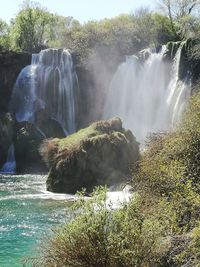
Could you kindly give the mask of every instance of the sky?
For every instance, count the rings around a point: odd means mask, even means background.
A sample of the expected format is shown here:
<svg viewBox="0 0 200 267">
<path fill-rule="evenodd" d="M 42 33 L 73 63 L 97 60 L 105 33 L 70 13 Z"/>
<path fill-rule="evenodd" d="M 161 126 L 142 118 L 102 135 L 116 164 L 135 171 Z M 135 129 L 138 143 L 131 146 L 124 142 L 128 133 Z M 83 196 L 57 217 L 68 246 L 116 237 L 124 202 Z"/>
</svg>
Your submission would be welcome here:
<svg viewBox="0 0 200 267">
<path fill-rule="evenodd" d="M 110 18 L 118 15 L 124 13 L 129 13 L 133 11 L 142 6 L 147 6 L 152 10 L 156 5 L 156 0 L 36 0 L 36 2 L 39 2 L 42 6 L 47 8 L 50 12 L 55 13 L 59 15 L 66 16 L 72 16 L 77 19 L 82 23 L 86 22 L 89 20 L 97 20 L 105 18 L 105 17 Z M 8 22 L 10 21 L 10 19 L 15 17 L 19 10 L 23 0 L 0 0 L 0 18 Z"/>
</svg>

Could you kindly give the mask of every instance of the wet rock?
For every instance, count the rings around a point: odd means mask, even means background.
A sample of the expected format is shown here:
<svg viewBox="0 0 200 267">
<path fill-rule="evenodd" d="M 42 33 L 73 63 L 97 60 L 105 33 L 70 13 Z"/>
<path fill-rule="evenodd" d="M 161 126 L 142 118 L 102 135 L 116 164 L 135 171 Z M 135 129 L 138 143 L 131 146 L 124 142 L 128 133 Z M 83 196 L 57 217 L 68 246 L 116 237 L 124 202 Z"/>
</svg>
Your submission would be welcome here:
<svg viewBox="0 0 200 267">
<path fill-rule="evenodd" d="M 20 122 L 22 123 L 17 123 L 16 130 L 17 130 L 15 142 L 15 151 L 17 167 L 17 172 L 24 173 L 35 173 L 39 172 L 44 171 L 46 170 L 45 166 L 43 163 L 41 156 L 39 152 L 39 148 L 41 144 L 44 139 L 44 137 L 41 133 L 33 124 L 25 122 Z"/>
<path fill-rule="evenodd" d="M 2 168 L 2 164 L 6 162 L 8 150 L 10 146 L 13 142 L 14 138 L 14 129 L 15 123 L 10 113 L 0 113 L 0 165 Z"/>
</svg>

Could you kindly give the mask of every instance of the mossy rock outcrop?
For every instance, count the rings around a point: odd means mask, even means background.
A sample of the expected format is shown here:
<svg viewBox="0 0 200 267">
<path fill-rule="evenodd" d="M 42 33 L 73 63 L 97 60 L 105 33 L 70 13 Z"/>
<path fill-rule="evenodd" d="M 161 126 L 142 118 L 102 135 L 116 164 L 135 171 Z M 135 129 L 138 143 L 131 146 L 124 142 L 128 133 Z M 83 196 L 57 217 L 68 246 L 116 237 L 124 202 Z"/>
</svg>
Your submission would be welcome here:
<svg viewBox="0 0 200 267">
<path fill-rule="evenodd" d="M 52 139 L 44 142 L 41 148 L 41 154 L 48 165 L 50 169 L 47 181 L 47 190 L 54 192 L 65 193 L 73 193 L 84 188 L 89 192 L 94 188 L 94 186 L 107 184 L 109 186 L 117 184 L 127 180 L 127 179 L 132 163 L 138 160 L 139 152 L 139 145 L 130 130 L 125 130 L 122 126 L 122 122 L 118 117 L 110 120 L 100 121 L 92 124 L 87 128 L 81 130 L 74 134 L 62 139 Z"/>
</svg>

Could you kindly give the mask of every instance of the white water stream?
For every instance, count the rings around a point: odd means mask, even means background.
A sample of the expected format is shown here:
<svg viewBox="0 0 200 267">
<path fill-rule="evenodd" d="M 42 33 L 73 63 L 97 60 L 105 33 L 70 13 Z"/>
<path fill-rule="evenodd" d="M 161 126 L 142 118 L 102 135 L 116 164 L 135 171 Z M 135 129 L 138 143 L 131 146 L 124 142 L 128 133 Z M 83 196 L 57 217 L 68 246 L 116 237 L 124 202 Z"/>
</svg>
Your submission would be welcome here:
<svg viewBox="0 0 200 267">
<path fill-rule="evenodd" d="M 35 123 L 38 111 L 45 110 L 49 117 L 57 121 L 62 127 L 66 135 L 75 132 L 76 128 L 76 113 L 77 105 L 76 100 L 78 96 L 77 89 L 78 91 L 78 81 L 70 52 L 65 49 L 47 49 L 42 51 L 38 54 L 33 54 L 31 65 L 27 66 L 20 72 L 15 85 L 11 101 L 11 112 L 14 113 L 18 122 L 26 121 L 28 122 Z"/>
</svg>

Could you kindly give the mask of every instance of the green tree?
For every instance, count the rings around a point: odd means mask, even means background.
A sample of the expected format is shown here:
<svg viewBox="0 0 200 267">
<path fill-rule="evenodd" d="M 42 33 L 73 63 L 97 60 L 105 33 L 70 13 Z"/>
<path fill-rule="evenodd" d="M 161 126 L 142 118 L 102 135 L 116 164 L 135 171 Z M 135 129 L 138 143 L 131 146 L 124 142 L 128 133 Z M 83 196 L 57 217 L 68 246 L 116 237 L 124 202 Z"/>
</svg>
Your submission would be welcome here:
<svg viewBox="0 0 200 267">
<path fill-rule="evenodd" d="M 188 32 L 193 31 L 198 19 L 198 13 L 200 9 L 200 2 L 197 0 L 159 0 L 159 4 L 161 8 L 168 16 L 170 20 L 171 28 L 175 35 L 181 39 L 189 36 L 187 36 Z"/>
<path fill-rule="evenodd" d="M 170 41 L 176 41 L 176 36 L 172 30 L 171 27 L 169 18 L 158 13 L 152 13 L 151 18 L 153 21 L 152 26 L 150 30 L 152 41 L 155 45 L 158 44 L 165 44 Z"/>
<path fill-rule="evenodd" d="M 45 45 L 45 41 L 50 37 L 50 28 L 52 24 L 55 20 L 55 17 L 44 8 L 43 8 L 38 4 L 34 2 L 26 1 L 23 5 L 21 9 L 12 23 L 11 31 L 10 34 L 13 48 L 23 51 L 32 52 L 37 51 Z"/>
<path fill-rule="evenodd" d="M 67 17 L 63 16 L 59 16 L 54 14 L 53 17 L 53 23 L 50 24 L 48 35 L 48 45 L 51 47 L 62 47 L 62 40 L 63 36 L 68 30 L 73 28 L 75 31 L 76 27 L 80 26 L 80 23 L 72 17 L 70 16 Z M 63 45 L 64 46 L 66 47 L 66 45 Z"/>
<path fill-rule="evenodd" d="M 6 49 L 9 49 L 10 42 L 9 41 L 9 28 L 8 24 L 1 19 L 0 20 L 0 48 L 3 50 L 4 49 L 8 50 Z"/>
<path fill-rule="evenodd" d="M 176 41 L 177 39 L 174 33 L 171 29 L 170 19 L 167 16 L 152 12 L 145 8 L 141 8 L 132 14 L 124 14 L 111 19 L 106 19 L 99 21 L 90 21 L 82 25 L 73 21 L 72 19 L 71 26 L 62 31 L 63 33 L 61 37 L 61 45 L 73 49 L 79 57 L 81 61 L 85 61 L 88 57 L 91 54 L 95 51 L 103 51 L 102 55 L 105 61 L 107 59 L 106 52 L 108 50 L 108 54 L 123 55 L 130 55 L 136 53 L 140 50 L 151 46 L 155 47 L 155 46 L 166 43 L 170 41 Z"/>
</svg>

